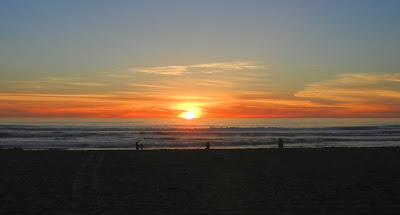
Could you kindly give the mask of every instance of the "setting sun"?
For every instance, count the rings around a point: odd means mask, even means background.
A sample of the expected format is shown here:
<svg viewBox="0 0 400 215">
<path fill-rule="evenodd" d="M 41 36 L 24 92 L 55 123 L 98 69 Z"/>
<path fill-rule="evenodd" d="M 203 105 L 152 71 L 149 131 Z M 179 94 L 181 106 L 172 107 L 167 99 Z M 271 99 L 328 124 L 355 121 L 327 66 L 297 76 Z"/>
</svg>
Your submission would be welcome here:
<svg viewBox="0 0 400 215">
<path fill-rule="evenodd" d="M 189 111 L 185 113 L 181 116 L 186 119 L 191 119 L 196 118 L 196 116 L 194 112 L 193 111 Z"/>
<path fill-rule="evenodd" d="M 189 119 L 198 118 L 202 115 L 202 111 L 201 108 L 197 107 L 197 105 L 193 104 L 181 104 L 176 108 L 182 111 L 182 113 L 178 116 L 181 118 Z"/>
</svg>

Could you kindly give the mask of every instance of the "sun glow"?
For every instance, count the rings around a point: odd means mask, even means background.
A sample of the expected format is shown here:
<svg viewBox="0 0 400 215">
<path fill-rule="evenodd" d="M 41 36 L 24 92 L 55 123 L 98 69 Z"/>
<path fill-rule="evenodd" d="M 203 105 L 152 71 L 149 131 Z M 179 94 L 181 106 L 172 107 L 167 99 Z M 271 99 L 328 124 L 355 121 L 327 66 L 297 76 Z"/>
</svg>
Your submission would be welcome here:
<svg viewBox="0 0 400 215">
<path fill-rule="evenodd" d="M 178 109 L 182 110 L 183 112 L 178 116 L 181 118 L 189 119 L 200 118 L 200 117 L 202 114 L 202 112 L 200 108 L 193 105 L 185 104 L 183 105 L 181 105 Z"/>
<path fill-rule="evenodd" d="M 191 119 L 196 118 L 196 116 L 194 112 L 193 111 L 189 111 L 185 113 L 181 116 L 186 119 Z"/>
</svg>

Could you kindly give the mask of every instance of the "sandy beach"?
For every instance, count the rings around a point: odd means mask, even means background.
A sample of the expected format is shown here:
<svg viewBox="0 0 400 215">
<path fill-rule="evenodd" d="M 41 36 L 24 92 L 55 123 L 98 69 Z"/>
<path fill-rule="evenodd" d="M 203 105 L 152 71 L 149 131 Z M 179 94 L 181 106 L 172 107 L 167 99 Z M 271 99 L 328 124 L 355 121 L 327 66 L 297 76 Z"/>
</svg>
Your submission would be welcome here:
<svg viewBox="0 0 400 215">
<path fill-rule="evenodd" d="M 64 151 L 60 150 L 34 151 L 0 150 L 0 214 L 119 214 L 123 213 L 138 214 L 305 214 L 316 213 L 320 214 L 377 213 L 382 214 L 400 212 L 400 148 L 324 148 L 320 149 L 289 149 L 193 150 L 129 151 Z"/>
</svg>

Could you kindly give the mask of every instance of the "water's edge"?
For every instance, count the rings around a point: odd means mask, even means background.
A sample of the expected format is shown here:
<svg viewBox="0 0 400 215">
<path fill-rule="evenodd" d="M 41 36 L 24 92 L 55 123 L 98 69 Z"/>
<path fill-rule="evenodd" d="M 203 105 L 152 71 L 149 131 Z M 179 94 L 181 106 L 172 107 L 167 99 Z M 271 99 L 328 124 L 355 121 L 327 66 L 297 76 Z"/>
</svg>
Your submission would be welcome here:
<svg viewBox="0 0 400 215">
<path fill-rule="evenodd" d="M 286 148 L 313 148 L 336 147 L 393 147 L 400 146 L 400 119 L 307 119 L 221 119 L 193 121 L 182 121 L 161 119 L 157 120 L 153 119 L 147 120 L 142 119 L 126 121 L 121 119 L 88 121 L 72 119 L 68 121 L 61 119 L 30 121 L 9 120 L 0 122 L 0 147 L 5 148 L 21 147 L 27 149 L 128 149 L 134 148 L 136 142 L 143 144 L 146 149 L 203 149 L 206 142 L 210 142 L 214 149 L 242 148 L 276 148 L 278 139 L 283 139 Z"/>
</svg>

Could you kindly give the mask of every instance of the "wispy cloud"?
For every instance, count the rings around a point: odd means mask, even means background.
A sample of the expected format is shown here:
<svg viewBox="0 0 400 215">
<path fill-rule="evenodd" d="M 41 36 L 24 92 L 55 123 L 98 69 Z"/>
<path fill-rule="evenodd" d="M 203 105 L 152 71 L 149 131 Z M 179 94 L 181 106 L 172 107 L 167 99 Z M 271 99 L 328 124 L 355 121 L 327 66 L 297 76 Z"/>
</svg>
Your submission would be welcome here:
<svg viewBox="0 0 400 215">
<path fill-rule="evenodd" d="M 162 67 L 156 67 L 138 68 L 134 68 L 130 69 L 130 71 L 135 72 L 145 73 L 149 73 L 165 75 L 181 75 L 187 73 L 191 73 L 188 71 L 188 66 L 164 66 Z"/>
<path fill-rule="evenodd" d="M 145 101 L 149 103 L 154 102 L 154 103 L 161 102 L 170 102 L 176 100 L 170 96 L 160 95 L 154 94 L 148 94 L 144 95 L 139 93 L 138 94 L 122 93 L 110 95 L 111 94 L 61 94 L 39 93 L 0 93 L 0 102 L 37 102 L 58 103 L 62 104 L 67 103 L 71 104 L 76 103 L 80 103 L 84 104 L 89 103 L 112 103 L 117 104 L 128 103 L 141 101 Z"/>
<path fill-rule="evenodd" d="M 54 87 L 54 84 L 57 84 L 59 88 L 61 84 L 62 85 L 69 85 L 86 86 L 95 87 L 100 86 L 104 86 L 107 84 L 95 82 L 86 82 L 84 78 L 74 77 L 59 78 L 53 77 L 45 77 L 38 80 L 33 80 L 29 81 L 23 80 L 14 80 L 10 81 L 8 80 L 4 80 L 0 81 L 0 83 L 11 84 L 23 86 L 28 87 L 39 87 L 43 88 L 47 87 L 45 86 Z"/>
<path fill-rule="evenodd" d="M 210 63 L 204 64 L 182 65 L 165 66 L 159 67 L 132 68 L 128 70 L 132 72 L 148 73 L 166 75 L 181 75 L 189 73 L 199 72 L 206 73 L 214 73 L 226 71 L 239 70 L 252 70 L 267 69 L 264 65 L 258 62 L 225 62 L 221 63 Z"/>
<path fill-rule="evenodd" d="M 331 87 L 347 85 L 346 86 L 352 85 L 354 88 L 354 84 L 356 86 L 362 85 L 375 84 L 383 82 L 400 82 L 400 74 L 395 74 L 379 73 L 381 74 L 373 73 L 346 73 L 342 74 L 339 74 L 336 78 L 331 80 L 327 80 L 317 83 L 307 85 L 307 86 L 326 87 Z"/>
<path fill-rule="evenodd" d="M 242 92 L 244 93 L 239 93 L 234 97 L 237 99 L 243 102 L 245 102 L 251 104 L 256 104 L 260 106 L 271 105 L 278 107 L 282 106 L 289 107 L 332 107 L 332 105 L 319 104 L 319 103 L 294 98 L 278 94 L 279 93 L 265 92 Z"/>
<path fill-rule="evenodd" d="M 90 86 L 95 87 L 99 86 L 103 86 L 107 85 L 102 83 L 88 82 L 71 82 L 67 83 L 64 84 L 68 84 L 71 85 L 86 86 Z"/>
<path fill-rule="evenodd" d="M 385 99 L 397 100 L 400 99 L 400 86 L 392 83 L 400 82 L 400 74 L 391 74 L 383 73 L 385 74 L 365 73 L 348 73 L 339 75 L 334 79 L 310 84 L 306 85 L 304 89 L 295 94 L 296 97 L 320 99 L 352 103 L 358 102 L 362 102 L 366 103 L 370 102 L 375 103 Z"/>
<path fill-rule="evenodd" d="M 195 85 L 201 85 L 217 87 L 232 87 L 233 83 L 228 81 L 218 80 L 201 79 L 200 79 L 193 83 Z"/>
<path fill-rule="evenodd" d="M 77 77 L 54 77 L 46 77 L 48 78 L 43 78 L 40 80 L 36 82 L 39 83 L 45 83 L 62 84 L 69 85 L 84 86 L 95 87 L 104 86 L 107 84 L 95 82 L 89 82 L 84 80 L 86 80 L 85 78 Z"/>
<path fill-rule="evenodd" d="M 119 74 L 122 72 L 120 70 L 116 70 L 112 72 L 103 72 L 103 75 L 107 77 L 116 78 L 132 78 L 132 75 L 123 74 Z"/>
<path fill-rule="evenodd" d="M 156 85 L 142 84 L 129 84 L 132 86 L 142 87 L 151 88 L 157 88 L 168 89 L 172 87 L 167 86 Z"/>
<path fill-rule="evenodd" d="M 257 62 L 225 62 L 223 63 L 216 63 L 200 64 L 192 65 L 189 67 L 198 68 L 208 68 L 213 69 L 232 70 L 244 70 L 265 69 L 265 66 Z"/>
</svg>

